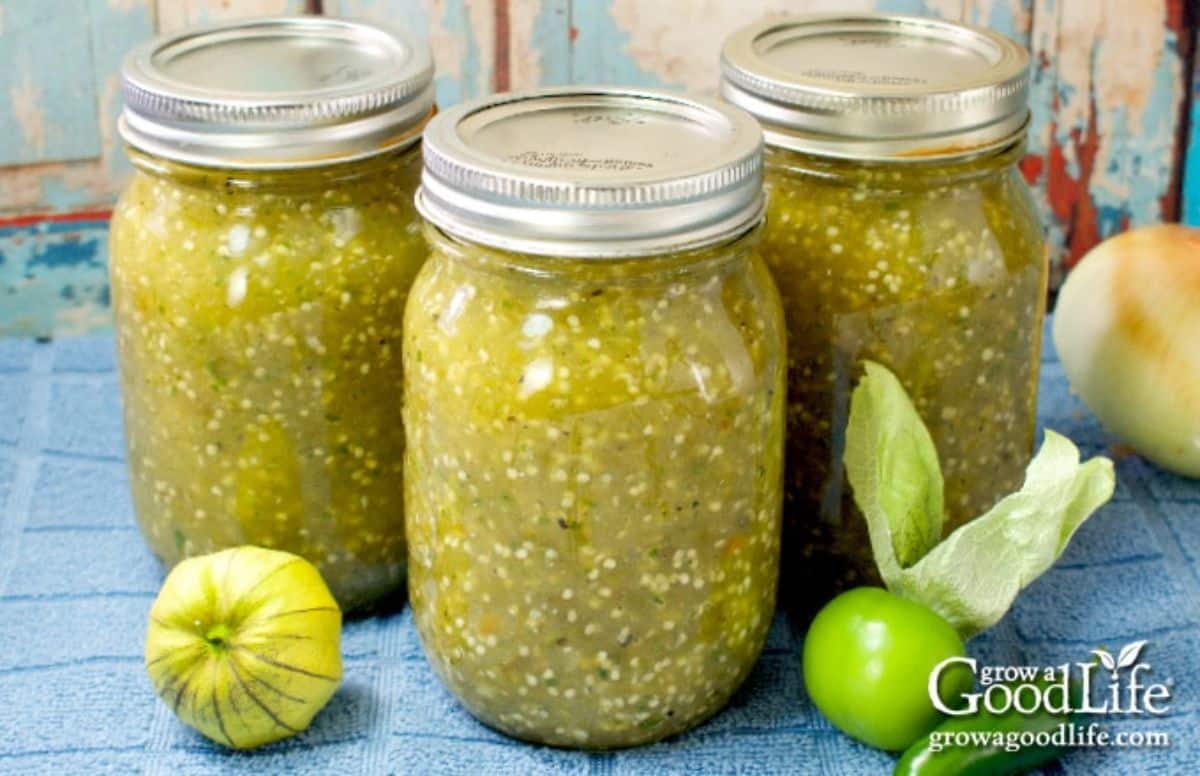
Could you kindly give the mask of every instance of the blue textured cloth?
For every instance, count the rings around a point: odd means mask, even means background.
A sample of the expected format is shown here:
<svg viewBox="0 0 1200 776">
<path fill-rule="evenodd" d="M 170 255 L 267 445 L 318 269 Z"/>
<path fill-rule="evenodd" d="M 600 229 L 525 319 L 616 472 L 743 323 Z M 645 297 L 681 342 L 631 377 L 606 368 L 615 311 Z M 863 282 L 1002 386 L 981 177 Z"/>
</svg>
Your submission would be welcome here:
<svg viewBox="0 0 1200 776">
<path fill-rule="evenodd" d="M 508 740 L 471 719 L 442 688 L 424 661 L 408 611 L 347 624 L 344 639 L 346 682 L 307 732 L 249 755 L 226 752 L 179 724 L 150 688 L 141 660 L 146 615 L 163 575 L 135 528 L 127 487 L 112 346 L 107 338 L 87 337 L 46 343 L 0 338 L 0 773 L 38 774 L 119 773 L 183 774 L 215 772 L 481 774 L 578 773 L 601 774 L 664 773 L 888 773 L 892 758 L 854 743 L 831 728 L 803 696 L 797 643 L 779 620 L 754 675 L 725 711 L 698 729 L 662 745 L 595 755 L 529 746 Z M 1200 773 L 1200 483 L 1171 476 L 1130 455 L 1117 462 L 1120 481 L 1115 500 L 1083 527 L 1060 562 L 1024 594 L 1005 621 L 969 645 L 971 653 L 987 664 L 1051 665 L 1088 659 L 1089 650 L 1149 639 L 1144 655 L 1157 679 L 1174 677 L 1172 713 L 1163 719 L 1112 719 L 1110 730 L 1164 730 L 1174 738 L 1169 749 L 1077 750 L 1050 771 L 1075 774 Z M 1042 422 L 1072 437 L 1088 455 L 1106 451 L 1111 441 L 1068 390 L 1059 363 L 1048 353 L 1043 367 Z"/>
</svg>

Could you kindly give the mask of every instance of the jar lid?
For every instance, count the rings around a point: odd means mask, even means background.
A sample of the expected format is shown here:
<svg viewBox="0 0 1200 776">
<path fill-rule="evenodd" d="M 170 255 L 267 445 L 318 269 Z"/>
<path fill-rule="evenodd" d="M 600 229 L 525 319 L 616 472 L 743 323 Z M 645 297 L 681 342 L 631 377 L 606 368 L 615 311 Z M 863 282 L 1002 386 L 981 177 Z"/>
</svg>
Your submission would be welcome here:
<svg viewBox="0 0 1200 776">
<path fill-rule="evenodd" d="M 762 133 L 754 119 L 737 108 L 709 100 L 652 90 L 605 87 L 564 87 L 497 95 L 452 107 L 429 122 L 423 143 L 424 169 L 416 204 L 426 219 L 450 234 L 472 242 L 525 253 L 562 256 L 619 257 L 687 250 L 731 238 L 755 226 L 762 218 Z"/>
<path fill-rule="evenodd" d="M 201 166 L 256 169 L 315 166 L 365 157 L 415 142 L 433 108 L 432 61 L 427 45 L 399 32 L 363 22 L 311 16 L 238 20 L 153 39 L 129 52 L 121 70 L 124 107 L 118 128 L 126 143 L 147 153 Z"/>
<path fill-rule="evenodd" d="M 988 30 L 936 19 L 884 14 L 820 14 L 770 19 L 739 29 L 726 40 L 721 57 L 721 93 L 727 100 L 749 111 L 763 123 L 768 144 L 822 155 L 860 159 L 941 158 L 976 153 L 1013 142 L 1023 134 L 1028 123 L 1029 54 L 1022 46 L 1002 35 Z"/>
</svg>

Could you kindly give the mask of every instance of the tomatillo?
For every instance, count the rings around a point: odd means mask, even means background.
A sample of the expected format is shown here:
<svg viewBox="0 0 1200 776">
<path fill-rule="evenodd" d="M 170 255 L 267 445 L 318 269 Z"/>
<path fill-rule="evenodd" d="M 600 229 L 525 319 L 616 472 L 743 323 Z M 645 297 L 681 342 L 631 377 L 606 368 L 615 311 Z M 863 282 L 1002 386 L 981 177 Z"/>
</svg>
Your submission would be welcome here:
<svg viewBox="0 0 1200 776">
<path fill-rule="evenodd" d="M 810 698 L 831 723 L 846 734 L 873 747 L 896 752 L 906 748 L 940 722 L 941 716 L 929 697 L 928 686 L 932 670 L 946 658 L 965 655 L 964 643 L 952 626 L 929 608 L 876 587 L 861 587 L 844 592 L 827 604 L 815 617 L 804 640 L 803 675 Z M 957 705 L 973 684 L 973 676 L 965 666 L 957 665 L 943 672 L 939 685 L 940 697 L 949 708 Z"/>
<path fill-rule="evenodd" d="M 342 614 L 319 572 L 309 561 L 289 553 L 249 545 L 180 561 L 169 574 L 151 608 L 145 648 L 145 666 L 157 692 L 181 720 L 215 742 L 236 749 L 250 749 L 302 732 L 339 687 L 343 671 L 340 647 Z"/>
</svg>

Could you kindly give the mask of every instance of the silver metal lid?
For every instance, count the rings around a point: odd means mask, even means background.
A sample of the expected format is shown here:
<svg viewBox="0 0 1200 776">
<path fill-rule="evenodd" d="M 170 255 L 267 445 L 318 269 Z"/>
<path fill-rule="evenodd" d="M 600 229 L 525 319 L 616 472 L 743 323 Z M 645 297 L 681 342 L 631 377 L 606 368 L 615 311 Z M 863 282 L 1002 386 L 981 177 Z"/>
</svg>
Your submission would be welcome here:
<svg viewBox="0 0 1200 776">
<path fill-rule="evenodd" d="M 562 256 L 621 257 L 684 250 L 732 238 L 757 224 L 762 218 L 762 133 L 754 119 L 736 108 L 713 101 L 659 91 L 603 87 L 566 87 L 496 95 L 454 107 L 431 120 L 423 140 L 425 167 L 416 204 L 425 218 L 451 235 L 473 242 L 525 253 Z"/>
<path fill-rule="evenodd" d="M 127 143 L 147 153 L 197 165 L 254 169 L 315 166 L 365 157 L 415 142 L 434 102 L 432 61 L 427 45 L 398 32 L 368 23 L 312 16 L 239 20 L 154 39 L 136 48 L 125 57 L 121 72 L 125 107 L 118 128 Z"/>
<path fill-rule="evenodd" d="M 1021 45 L 990 30 L 934 19 L 896 15 L 820 14 L 765 20 L 736 31 L 726 40 L 721 57 L 721 93 L 725 99 L 749 111 L 763 123 L 767 144 L 824 155 L 859 159 L 938 158 L 976 153 L 1013 142 L 1022 135 L 1028 122 L 1029 54 Z"/>
</svg>

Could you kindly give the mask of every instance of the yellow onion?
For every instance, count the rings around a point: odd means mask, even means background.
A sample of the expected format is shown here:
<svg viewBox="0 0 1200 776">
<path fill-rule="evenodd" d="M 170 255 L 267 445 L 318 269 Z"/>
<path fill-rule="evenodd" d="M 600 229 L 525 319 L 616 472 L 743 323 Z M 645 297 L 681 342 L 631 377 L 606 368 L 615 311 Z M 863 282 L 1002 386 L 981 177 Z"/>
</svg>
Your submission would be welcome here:
<svg viewBox="0 0 1200 776">
<path fill-rule="evenodd" d="M 1139 228 L 1108 239 L 1088 253 L 1068 277 L 1059 294 L 1053 326 L 1054 343 L 1072 388 L 1108 429 L 1148 459 L 1166 469 L 1191 477 L 1200 477 L 1200 230 L 1173 224 Z"/>
<path fill-rule="evenodd" d="M 217 743 L 236 749 L 253 748 L 303 731 L 337 689 L 343 673 L 340 650 L 341 612 L 316 568 L 302 557 L 249 545 L 183 561 L 170 572 L 151 609 L 145 653 L 146 668 L 157 692 L 181 720 Z"/>
</svg>

